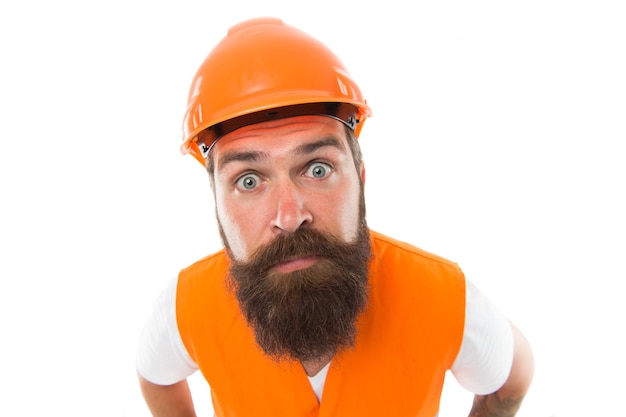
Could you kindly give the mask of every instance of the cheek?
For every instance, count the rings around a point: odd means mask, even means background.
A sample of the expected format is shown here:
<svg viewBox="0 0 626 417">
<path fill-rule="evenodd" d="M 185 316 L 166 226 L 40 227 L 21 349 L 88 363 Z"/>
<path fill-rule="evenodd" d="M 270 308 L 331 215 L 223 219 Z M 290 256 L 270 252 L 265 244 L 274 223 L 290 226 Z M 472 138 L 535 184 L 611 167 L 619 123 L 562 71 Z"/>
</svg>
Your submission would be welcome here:
<svg viewBox="0 0 626 417">
<path fill-rule="evenodd" d="M 229 205 L 222 199 L 216 197 L 216 214 L 225 239 L 228 246 L 232 252 L 235 258 L 241 260 L 245 258 L 247 250 L 245 244 L 245 239 L 243 235 L 243 230 L 246 230 L 245 225 L 241 223 L 241 214 L 237 212 L 236 207 L 232 207 Z"/>
<path fill-rule="evenodd" d="M 264 205 L 258 202 L 252 206 L 243 206 L 239 201 L 228 201 L 228 199 L 220 199 L 216 206 L 216 213 L 226 240 L 231 250 L 233 255 L 237 260 L 244 261 L 251 255 L 253 251 L 268 240 L 268 215 Z"/>
<path fill-rule="evenodd" d="M 337 204 L 337 201 L 333 202 L 334 206 L 334 210 L 333 214 L 337 222 L 338 222 L 337 227 L 340 231 L 340 233 L 346 241 L 354 241 L 358 235 L 360 190 L 358 183 L 356 186 L 350 187 L 345 190 L 344 198 L 342 204 Z"/>
<path fill-rule="evenodd" d="M 228 216 L 221 216 L 218 209 L 218 217 L 226 242 L 224 242 L 230 249 L 235 259 L 240 260 L 245 259 L 247 251 L 241 231 L 242 230 L 234 220 Z"/>
</svg>

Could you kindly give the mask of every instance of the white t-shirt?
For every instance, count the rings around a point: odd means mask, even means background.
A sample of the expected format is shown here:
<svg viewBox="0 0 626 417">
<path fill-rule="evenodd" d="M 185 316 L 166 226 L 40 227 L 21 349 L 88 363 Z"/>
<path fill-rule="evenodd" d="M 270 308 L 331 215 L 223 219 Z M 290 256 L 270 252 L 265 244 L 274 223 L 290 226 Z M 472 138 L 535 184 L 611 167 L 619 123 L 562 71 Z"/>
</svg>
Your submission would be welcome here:
<svg viewBox="0 0 626 417">
<path fill-rule="evenodd" d="M 483 395 L 494 392 L 504 384 L 510 372 L 513 358 L 513 335 L 508 319 L 470 282 L 466 280 L 466 308 L 464 334 L 460 350 L 452 367 L 451 371 L 461 386 L 473 393 Z M 176 319 L 175 307 L 177 279 L 173 279 L 154 303 L 152 314 L 146 323 L 142 332 L 136 357 L 137 371 L 147 380 L 160 385 L 168 385 L 181 381 L 199 369 L 188 354 L 179 334 Z M 308 378 L 320 402 L 329 366 L 328 365 L 316 375 Z"/>
</svg>

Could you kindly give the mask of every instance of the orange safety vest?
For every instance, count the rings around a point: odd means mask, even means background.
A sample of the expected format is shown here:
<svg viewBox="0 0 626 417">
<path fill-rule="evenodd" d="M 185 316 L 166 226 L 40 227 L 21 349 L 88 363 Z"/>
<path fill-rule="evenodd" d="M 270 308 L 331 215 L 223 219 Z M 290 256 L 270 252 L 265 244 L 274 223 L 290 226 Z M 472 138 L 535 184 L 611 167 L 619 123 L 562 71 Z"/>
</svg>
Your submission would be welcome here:
<svg viewBox="0 0 626 417">
<path fill-rule="evenodd" d="M 438 413 L 440 398 L 446 371 L 450 368 L 459 350 L 463 335 L 465 304 L 465 279 L 457 264 L 371 231 L 373 258 L 369 266 L 371 291 L 367 309 L 359 319 L 355 348 L 344 352 L 334 358 L 328 371 L 320 405 L 301 365 L 296 362 L 275 362 L 265 356 L 255 342 L 253 333 L 242 316 L 235 298 L 225 285 L 229 262 L 223 251 L 203 259 L 180 272 L 176 308 L 178 326 L 184 345 L 210 385 L 214 410 L 218 417 L 296 417 L 352 417 L 356 416 L 433 417 Z"/>
</svg>

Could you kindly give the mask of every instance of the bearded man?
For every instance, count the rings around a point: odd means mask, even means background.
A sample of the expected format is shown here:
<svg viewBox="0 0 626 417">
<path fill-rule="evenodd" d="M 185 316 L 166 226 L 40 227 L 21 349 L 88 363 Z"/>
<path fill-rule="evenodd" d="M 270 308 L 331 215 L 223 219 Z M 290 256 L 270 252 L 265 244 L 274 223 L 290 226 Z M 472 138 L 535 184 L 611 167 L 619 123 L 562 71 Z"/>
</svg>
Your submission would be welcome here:
<svg viewBox="0 0 626 417">
<path fill-rule="evenodd" d="M 457 264 L 367 228 L 364 191 L 365 171 L 358 140 L 361 127 L 371 111 L 342 63 L 320 42 L 275 18 L 249 20 L 233 27 L 200 67 L 192 84 L 184 127 L 183 153 L 191 153 L 208 171 L 224 249 L 184 268 L 159 299 L 143 333 L 137 356 L 137 368 L 144 398 L 154 416 L 196 416 L 186 378 L 199 369 L 209 384 L 216 416 L 395 416 L 436 417 L 445 375 L 450 370 L 463 386 L 476 394 L 471 416 L 510 416 L 516 413 L 530 384 L 533 370 L 532 354 L 525 338 L 464 276 Z"/>
</svg>

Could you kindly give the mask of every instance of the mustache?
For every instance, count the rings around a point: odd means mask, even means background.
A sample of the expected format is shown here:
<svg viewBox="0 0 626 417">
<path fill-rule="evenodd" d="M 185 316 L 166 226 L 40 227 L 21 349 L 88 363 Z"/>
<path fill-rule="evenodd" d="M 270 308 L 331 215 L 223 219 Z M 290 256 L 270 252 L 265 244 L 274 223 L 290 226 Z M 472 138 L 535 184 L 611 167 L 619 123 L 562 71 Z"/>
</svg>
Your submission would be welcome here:
<svg viewBox="0 0 626 417">
<path fill-rule="evenodd" d="M 270 268 L 279 263 L 300 257 L 309 256 L 318 256 L 342 262 L 342 260 L 347 254 L 339 248 L 344 247 L 345 243 L 335 236 L 331 234 L 312 229 L 303 228 L 297 230 L 293 233 L 279 235 L 266 245 L 258 249 L 252 255 L 247 263 L 248 267 L 256 269 L 260 273 L 267 272 Z"/>
</svg>

